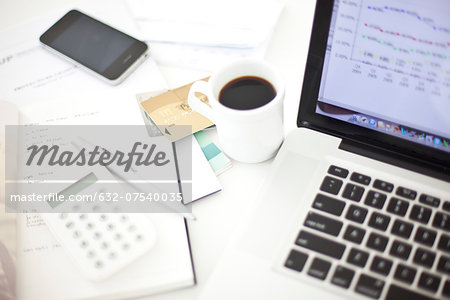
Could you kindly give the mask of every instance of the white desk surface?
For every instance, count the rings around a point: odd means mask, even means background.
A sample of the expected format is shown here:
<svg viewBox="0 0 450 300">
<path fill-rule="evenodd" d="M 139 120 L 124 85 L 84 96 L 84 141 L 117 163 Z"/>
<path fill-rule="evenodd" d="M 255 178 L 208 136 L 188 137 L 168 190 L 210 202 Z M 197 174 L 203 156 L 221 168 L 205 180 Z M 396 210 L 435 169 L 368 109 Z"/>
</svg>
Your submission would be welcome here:
<svg viewBox="0 0 450 300">
<path fill-rule="evenodd" d="M 258 189 L 270 166 L 271 160 L 266 162 L 257 164 L 244 164 L 233 161 L 233 168 L 218 176 L 224 191 L 193 203 L 192 210 L 197 217 L 197 221 L 188 221 L 193 257 L 198 284 L 194 287 L 146 298 L 163 300 L 176 299 L 196 299 L 201 292 L 220 257 L 239 219 L 248 206 L 248 199 L 255 197 Z M 286 91 L 284 107 L 285 119 L 285 134 L 295 128 L 301 87 L 308 48 L 315 4 L 315 0 L 277 0 L 286 4 L 271 40 L 265 59 L 277 67 L 283 76 L 286 84 Z M 71 0 L 42 0 L 38 1 L 20 0 L 0 0 L 0 30 L 47 12 L 55 8 L 62 7 L 74 1 Z M 209 75 L 208 72 L 164 66 L 159 66 L 171 89 L 180 86 Z M 216 139 L 215 131 L 207 132 L 212 138 Z"/>
</svg>

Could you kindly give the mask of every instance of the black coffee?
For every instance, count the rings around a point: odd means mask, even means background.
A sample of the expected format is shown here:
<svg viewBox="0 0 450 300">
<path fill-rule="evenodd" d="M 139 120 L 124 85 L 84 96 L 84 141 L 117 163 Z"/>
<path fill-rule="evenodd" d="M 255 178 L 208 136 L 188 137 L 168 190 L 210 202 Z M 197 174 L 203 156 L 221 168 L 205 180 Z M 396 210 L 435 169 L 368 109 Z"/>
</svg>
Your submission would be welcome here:
<svg viewBox="0 0 450 300">
<path fill-rule="evenodd" d="M 254 76 L 244 76 L 233 80 L 226 84 L 219 93 L 219 102 L 229 108 L 241 110 L 247 110 L 260 107 L 268 103 L 276 97 L 276 91 L 271 83 L 262 78 Z"/>
</svg>

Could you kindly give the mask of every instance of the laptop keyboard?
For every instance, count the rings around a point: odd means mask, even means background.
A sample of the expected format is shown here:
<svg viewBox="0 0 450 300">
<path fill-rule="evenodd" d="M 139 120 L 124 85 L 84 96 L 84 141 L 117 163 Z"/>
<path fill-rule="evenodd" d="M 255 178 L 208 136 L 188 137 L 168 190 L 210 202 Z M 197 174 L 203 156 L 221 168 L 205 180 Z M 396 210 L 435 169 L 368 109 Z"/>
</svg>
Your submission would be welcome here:
<svg viewBox="0 0 450 300">
<path fill-rule="evenodd" d="M 410 300 L 437 299 L 450 299 L 450 202 L 416 190 L 412 187 L 406 187 L 343 168 L 332 164 L 324 178 L 295 242 L 284 263 L 285 267 L 321 281 L 330 283 L 338 288 L 351 291 L 371 299 L 406 299 Z"/>
</svg>

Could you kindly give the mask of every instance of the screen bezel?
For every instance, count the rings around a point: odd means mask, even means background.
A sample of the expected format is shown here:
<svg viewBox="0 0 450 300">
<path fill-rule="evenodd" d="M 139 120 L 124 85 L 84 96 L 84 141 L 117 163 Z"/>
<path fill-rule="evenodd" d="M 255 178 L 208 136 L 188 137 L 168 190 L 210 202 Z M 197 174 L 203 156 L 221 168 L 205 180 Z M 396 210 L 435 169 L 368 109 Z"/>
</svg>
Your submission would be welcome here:
<svg viewBox="0 0 450 300">
<path fill-rule="evenodd" d="M 43 34 L 40 37 L 40 42 L 78 63 L 100 75 L 110 80 L 116 80 L 144 54 L 147 52 L 148 48 L 147 44 L 132 37 L 93 18 L 77 10 L 72 10 L 67 13 L 52 26 Z M 93 68 L 82 61 L 73 58 L 70 54 L 65 51 L 61 51 L 52 47 L 52 42 L 60 35 L 74 22 L 82 16 L 84 16 L 94 21 L 104 27 L 112 28 L 115 33 L 125 36 L 134 41 L 123 53 L 114 60 L 114 62 L 103 71 Z"/>
<path fill-rule="evenodd" d="M 338 137 L 367 145 L 371 145 L 392 152 L 399 153 L 414 159 L 427 162 L 444 167 L 448 169 L 450 166 L 450 156 L 447 152 L 406 140 L 353 124 L 316 113 L 316 109 L 327 45 L 328 37 L 334 2 L 333 0 L 318 0 L 316 4 L 315 13 L 312 30 L 307 61 L 304 76 L 297 121 L 297 126 L 302 127 L 310 127 L 320 131 L 328 133 Z"/>
</svg>

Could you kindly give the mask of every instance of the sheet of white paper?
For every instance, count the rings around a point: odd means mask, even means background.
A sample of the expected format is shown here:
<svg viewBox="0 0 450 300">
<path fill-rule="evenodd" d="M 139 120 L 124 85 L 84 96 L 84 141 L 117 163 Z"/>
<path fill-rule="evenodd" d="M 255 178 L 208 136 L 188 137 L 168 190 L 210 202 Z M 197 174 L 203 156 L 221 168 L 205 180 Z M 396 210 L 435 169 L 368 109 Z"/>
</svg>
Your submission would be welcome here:
<svg viewBox="0 0 450 300">
<path fill-rule="evenodd" d="M 252 0 L 248 1 L 232 0 L 227 1 L 211 0 L 195 0 L 191 1 L 175 0 L 160 1 L 156 0 L 128 0 L 127 2 L 134 17 L 145 39 L 153 41 L 200 45 L 245 48 L 254 47 L 264 42 L 271 33 L 279 17 L 283 4 L 269 0 Z"/>
</svg>

